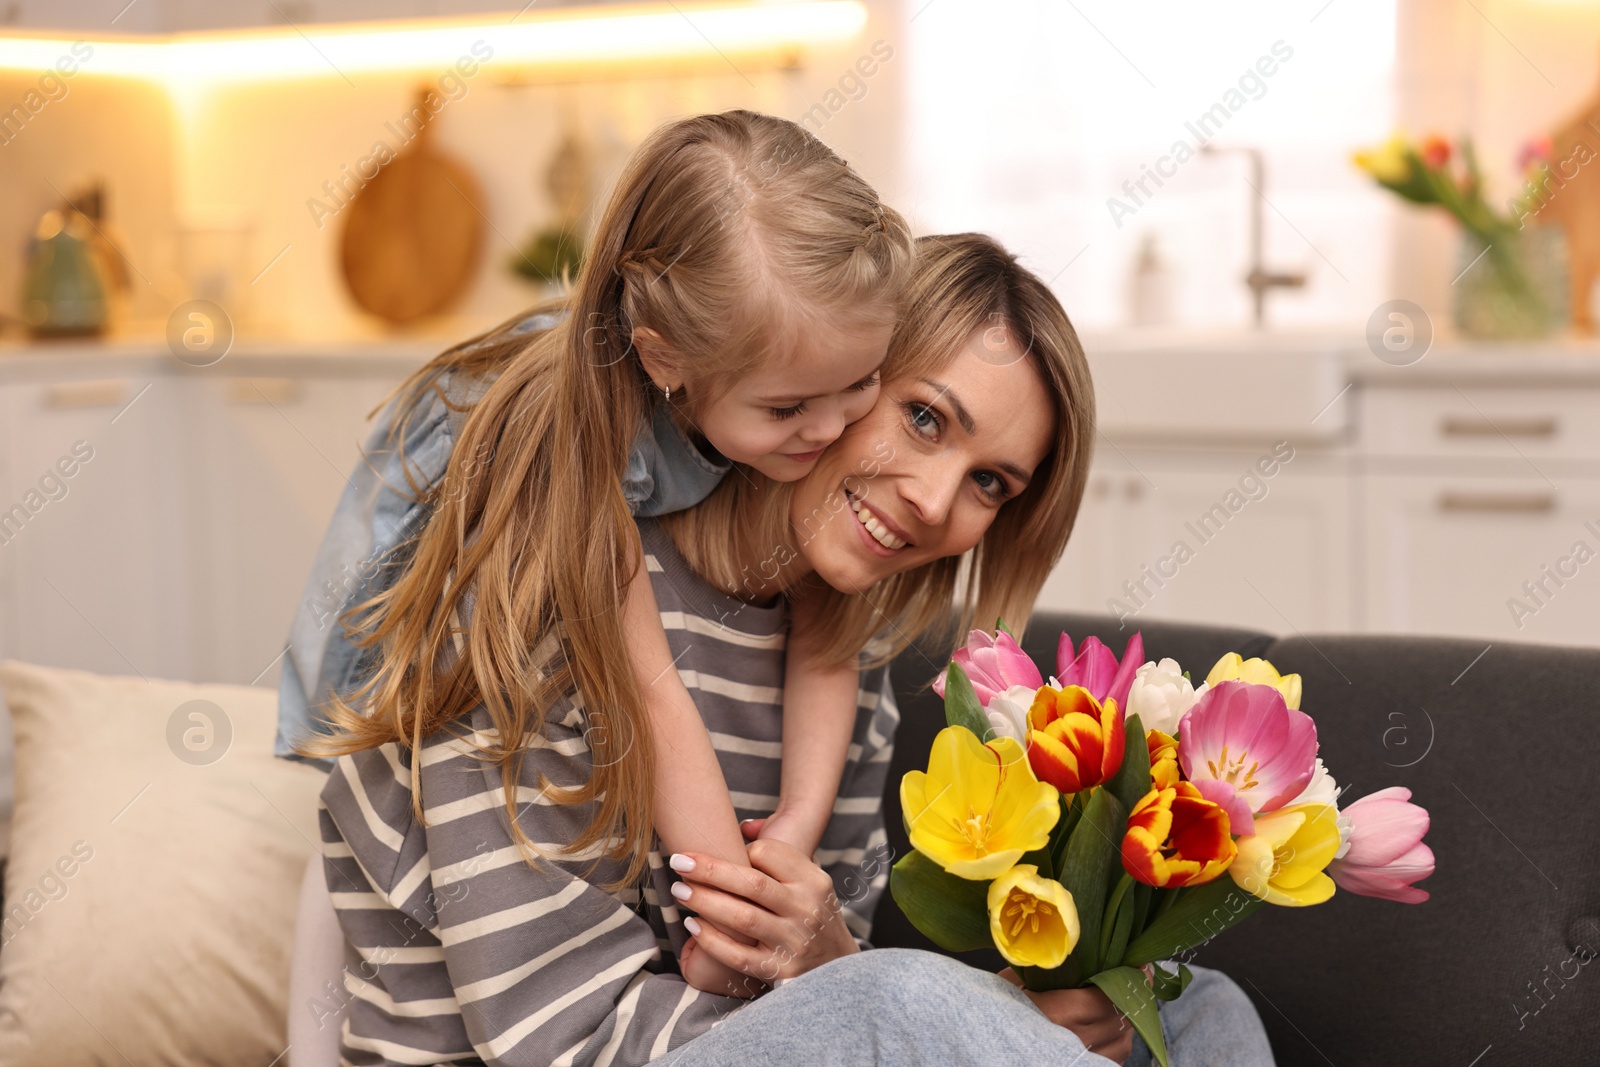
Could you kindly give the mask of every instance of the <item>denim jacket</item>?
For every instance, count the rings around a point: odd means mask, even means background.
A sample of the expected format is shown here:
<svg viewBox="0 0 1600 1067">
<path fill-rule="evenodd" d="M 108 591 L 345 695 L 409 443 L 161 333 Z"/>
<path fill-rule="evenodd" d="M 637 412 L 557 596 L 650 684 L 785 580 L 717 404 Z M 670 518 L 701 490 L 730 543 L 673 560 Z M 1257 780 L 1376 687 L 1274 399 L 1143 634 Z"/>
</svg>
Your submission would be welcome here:
<svg viewBox="0 0 1600 1067">
<path fill-rule="evenodd" d="M 292 623 L 279 683 L 279 722 L 273 751 L 279 756 L 329 769 L 332 762 L 300 756 L 290 744 L 328 728 L 317 709 L 334 693 L 349 693 L 376 667 L 377 648 L 359 649 L 348 640 L 338 619 L 343 612 L 390 587 L 410 561 L 409 539 L 425 527 L 432 510 L 425 502 L 412 499 L 406 470 L 419 488 L 418 496 L 441 481 L 468 411 L 451 411 L 437 393 L 429 391 L 425 407 L 414 415 L 401 449 L 391 448 L 388 436 L 404 397 L 396 397 L 379 415 L 332 516 Z M 624 496 L 635 516 L 657 516 L 690 507 L 704 499 L 731 467 L 727 460 L 705 456 L 668 416 L 662 404 L 652 404 L 651 424 L 640 432 L 631 451 L 623 483 Z M 446 370 L 437 383 L 457 406 L 478 400 L 489 384 L 481 379 L 457 379 Z M 511 327 L 515 335 L 553 327 L 556 316 L 536 313 Z"/>
</svg>

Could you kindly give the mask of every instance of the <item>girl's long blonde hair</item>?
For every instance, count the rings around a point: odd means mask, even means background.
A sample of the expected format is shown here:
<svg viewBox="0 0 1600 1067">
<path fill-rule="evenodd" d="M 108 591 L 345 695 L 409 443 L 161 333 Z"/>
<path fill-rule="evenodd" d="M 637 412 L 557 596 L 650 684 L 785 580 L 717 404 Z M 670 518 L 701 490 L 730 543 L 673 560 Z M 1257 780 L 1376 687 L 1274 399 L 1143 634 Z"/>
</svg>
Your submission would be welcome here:
<svg viewBox="0 0 1600 1067">
<path fill-rule="evenodd" d="M 791 333 L 821 315 L 894 317 L 912 258 L 907 225 L 844 162 L 800 125 L 773 117 L 737 110 L 677 121 L 656 131 L 635 153 L 609 200 L 558 326 L 530 337 L 505 326 L 442 354 L 397 387 L 391 441 L 400 442 L 430 391 L 466 416 L 439 486 L 419 486 L 406 468 L 410 494 L 432 506 L 427 525 L 395 555 L 405 566 L 392 586 L 342 615 L 355 645 L 377 649 L 377 668 L 364 685 L 327 703 L 333 733 L 301 743 L 305 754 L 330 757 L 396 742 L 416 753 L 425 738 L 484 704 L 497 734 L 480 752 L 501 769 L 512 838 L 531 861 L 537 856 L 515 816 L 525 740 L 566 693 L 582 693 L 594 766 L 588 782 L 567 789 L 541 782 L 556 803 L 596 803 L 596 816 L 567 850 L 627 861 L 615 886 L 633 882 L 644 867 L 653 827 L 653 744 L 620 624 L 622 597 L 637 559 L 637 532 L 620 486 L 631 446 L 649 414 L 655 391 L 630 348 L 634 328 L 653 328 L 685 361 L 688 401 L 672 413 L 685 424 L 727 382 L 774 352 Z M 468 407 L 452 402 L 450 390 L 466 379 L 488 383 L 482 397 Z M 413 807 L 421 820 L 420 760 L 412 758 Z"/>
<path fill-rule="evenodd" d="M 819 628 L 830 640 L 817 654 L 836 663 L 851 662 L 866 648 L 868 665 L 887 661 L 924 633 L 962 634 L 975 625 L 989 630 L 1001 616 L 1020 635 L 1042 585 L 1067 544 L 1085 488 L 1095 435 L 1094 396 L 1086 357 L 1067 314 L 1045 284 L 991 238 L 976 233 L 923 237 L 917 241 L 917 262 L 904 299 L 908 310 L 893 337 L 883 372 L 884 381 L 936 372 L 969 347 L 977 330 L 998 349 L 1007 338 L 1040 370 L 1055 411 L 1053 443 L 1024 491 L 1003 505 L 977 547 L 963 556 L 941 559 L 893 576 L 857 595 L 822 588 L 824 621 Z M 731 593 L 751 588 L 746 565 L 757 559 L 787 558 L 797 553 L 812 517 L 791 515 L 792 486 L 772 485 L 752 471 L 749 478 L 728 477 L 699 507 L 661 519 L 692 569 Z"/>
</svg>

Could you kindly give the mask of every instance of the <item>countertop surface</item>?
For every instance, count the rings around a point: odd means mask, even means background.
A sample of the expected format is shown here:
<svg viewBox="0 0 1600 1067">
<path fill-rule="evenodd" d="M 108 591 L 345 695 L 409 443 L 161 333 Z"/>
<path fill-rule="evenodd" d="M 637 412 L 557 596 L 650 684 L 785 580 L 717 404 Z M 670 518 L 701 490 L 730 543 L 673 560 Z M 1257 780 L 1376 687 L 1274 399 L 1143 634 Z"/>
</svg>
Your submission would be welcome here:
<svg viewBox="0 0 1600 1067">
<path fill-rule="evenodd" d="M 1360 385 L 1387 387 L 1600 385 L 1600 338 L 1567 337 L 1534 342 L 1476 342 L 1444 337 L 1435 339 L 1420 359 L 1403 364 L 1409 353 L 1379 360 L 1358 330 L 1249 331 L 1165 330 L 1085 331 L 1081 337 L 1093 365 L 1107 366 L 1128 357 L 1215 361 L 1214 369 L 1243 373 L 1250 367 L 1315 363 L 1322 374 Z M 429 335 L 357 340 L 239 340 L 220 361 L 200 367 L 178 359 L 162 338 L 42 341 L 0 340 L 0 383 L 162 374 L 351 376 L 402 376 L 446 348 L 452 340 Z M 1146 380 L 1143 390 L 1159 390 L 1160 380 Z M 1203 379 L 1210 367 L 1199 367 L 1196 376 Z"/>
</svg>

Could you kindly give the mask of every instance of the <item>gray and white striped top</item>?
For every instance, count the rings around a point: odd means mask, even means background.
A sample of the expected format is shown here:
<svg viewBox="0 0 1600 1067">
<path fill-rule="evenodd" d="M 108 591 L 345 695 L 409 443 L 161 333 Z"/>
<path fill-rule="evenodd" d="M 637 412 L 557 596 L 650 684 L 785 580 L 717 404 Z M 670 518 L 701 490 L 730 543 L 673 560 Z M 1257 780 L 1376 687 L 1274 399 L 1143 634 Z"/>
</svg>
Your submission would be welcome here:
<svg viewBox="0 0 1600 1067">
<path fill-rule="evenodd" d="M 621 864 L 603 860 L 586 882 L 581 876 L 594 853 L 552 859 L 535 869 L 522 860 L 509 834 L 501 775 L 447 728 L 425 739 L 420 752 L 425 827 L 412 818 L 409 752 L 394 744 L 339 759 L 321 795 L 320 815 L 327 882 L 348 944 L 345 983 L 350 1000 L 341 1053 L 349 1064 L 640 1064 L 658 1058 L 716 1025 L 745 1002 L 698 991 L 679 977 L 675 953 L 687 936 L 670 886 L 675 876 L 654 847 L 642 882 L 610 895 L 597 887 L 620 874 Z M 752 606 L 718 592 L 691 571 L 655 521 L 640 520 L 646 563 L 678 670 L 706 723 L 740 819 L 770 814 L 779 799 L 785 608 Z M 850 929 L 866 944 L 871 915 L 887 882 L 889 853 L 880 806 L 898 714 L 884 667 L 864 679 L 855 730 L 835 809 L 815 859 L 832 877 Z M 593 815 L 594 805 L 557 805 L 539 793 L 540 772 L 559 786 L 585 781 L 592 765 L 582 701 L 576 694 L 551 710 L 548 741 L 533 735 L 521 773 L 519 821 L 531 841 L 546 847 L 573 840 Z M 493 735 L 483 705 L 453 725 L 455 734 Z"/>
</svg>

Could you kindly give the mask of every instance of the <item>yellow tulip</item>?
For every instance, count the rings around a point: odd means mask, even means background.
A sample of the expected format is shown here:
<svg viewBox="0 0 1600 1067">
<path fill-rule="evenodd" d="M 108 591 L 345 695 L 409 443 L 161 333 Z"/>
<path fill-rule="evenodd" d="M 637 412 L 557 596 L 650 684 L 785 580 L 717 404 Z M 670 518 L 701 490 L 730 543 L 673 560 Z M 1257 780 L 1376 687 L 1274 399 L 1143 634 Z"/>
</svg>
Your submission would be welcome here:
<svg viewBox="0 0 1600 1067">
<path fill-rule="evenodd" d="M 910 771 L 901 779 L 901 807 L 908 821 L 910 844 L 953 875 L 972 880 L 991 880 L 1010 869 L 1025 852 L 1044 847 L 1060 815 L 1059 794 L 1054 787 L 1037 779 L 1019 742 L 1002 736 L 985 745 L 970 731 L 960 726 L 943 728 L 933 742 L 927 771 Z"/>
<path fill-rule="evenodd" d="M 1336 807 L 1324 804 L 1297 804 L 1255 817 L 1255 835 L 1237 839 L 1238 853 L 1228 871 L 1238 886 L 1269 903 L 1285 906 L 1307 906 L 1327 901 L 1335 891 L 1335 882 L 1324 872 L 1340 846 Z"/>
<path fill-rule="evenodd" d="M 1206 678 L 1207 686 L 1214 686 L 1223 681 L 1236 680 L 1251 684 L 1263 684 L 1273 686 L 1279 690 L 1288 708 L 1299 710 L 1302 691 L 1301 677 L 1297 674 L 1281 675 L 1269 661 L 1259 658 L 1244 660 L 1238 653 L 1230 652 L 1217 661 Z"/>
<path fill-rule="evenodd" d="M 987 902 L 992 938 L 1002 956 L 1014 966 L 1059 967 L 1078 943 L 1080 933 L 1079 918 L 1072 895 L 1060 882 L 1039 876 L 1036 865 L 1017 864 L 993 881 L 988 890 Z"/>
<path fill-rule="evenodd" d="M 1404 134 L 1396 133 L 1376 149 L 1355 152 L 1352 157 L 1355 164 L 1380 182 L 1395 184 L 1403 183 L 1411 177 L 1411 167 L 1406 155 L 1408 144 Z"/>
</svg>

